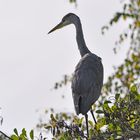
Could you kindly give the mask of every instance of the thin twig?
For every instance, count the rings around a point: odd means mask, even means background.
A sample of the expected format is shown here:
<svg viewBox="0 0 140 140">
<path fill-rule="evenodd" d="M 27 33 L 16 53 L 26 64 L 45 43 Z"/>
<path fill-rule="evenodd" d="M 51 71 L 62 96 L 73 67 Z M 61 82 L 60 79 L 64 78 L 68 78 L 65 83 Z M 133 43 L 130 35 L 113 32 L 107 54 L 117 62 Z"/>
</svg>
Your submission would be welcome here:
<svg viewBox="0 0 140 140">
<path fill-rule="evenodd" d="M 1 130 L 0 133 L 6 137 L 7 138 L 11 140 L 14 140 L 11 138 L 3 132 Z"/>
</svg>

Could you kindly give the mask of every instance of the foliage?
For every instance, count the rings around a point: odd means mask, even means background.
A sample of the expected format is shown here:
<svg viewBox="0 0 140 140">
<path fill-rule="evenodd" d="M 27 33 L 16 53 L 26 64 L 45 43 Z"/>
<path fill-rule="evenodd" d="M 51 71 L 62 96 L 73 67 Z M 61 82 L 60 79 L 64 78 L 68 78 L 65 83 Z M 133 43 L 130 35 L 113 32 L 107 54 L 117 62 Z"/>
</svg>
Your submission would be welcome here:
<svg viewBox="0 0 140 140">
<path fill-rule="evenodd" d="M 94 124 L 90 119 L 89 122 L 89 128 L 90 134 L 89 139 L 94 139 L 98 140 L 103 139 L 120 139 L 139 138 L 140 136 L 140 94 L 138 93 L 138 89 L 136 85 L 132 85 L 134 86 L 131 86 L 128 93 L 125 97 L 121 97 L 121 95 L 120 94 L 116 94 L 114 100 L 116 101 L 113 103 L 110 101 L 104 101 L 104 102 L 100 108 L 100 110 L 95 111 L 98 115 L 98 119 L 97 124 Z M 44 124 L 42 123 L 40 127 L 44 127 L 47 131 L 51 131 L 54 140 L 60 139 L 61 140 L 70 139 L 70 140 L 74 139 L 78 139 L 80 140 L 86 137 L 85 133 L 84 135 L 86 129 L 83 116 L 82 118 L 77 117 L 72 114 L 60 113 L 56 113 L 55 115 L 51 113 L 49 122 Z M 105 126 L 106 128 L 103 127 Z"/>
<path fill-rule="evenodd" d="M 123 4 L 123 8 L 122 12 L 116 12 L 116 13 L 112 19 L 110 20 L 109 25 L 103 26 L 102 28 L 102 32 L 104 35 L 105 30 L 108 30 L 110 26 L 119 22 L 119 20 L 124 20 L 122 21 L 127 22 L 127 27 L 124 32 L 120 34 L 118 41 L 116 41 L 116 45 L 118 45 L 122 43 L 127 39 L 131 41 L 130 44 L 130 50 L 132 46 L 132 48 L 138 48 L 140 45 L 140 33 L 139 35 L 140 31 L 140 0 L 123 0 L 127 2 Z M 116 53 L 116 49 L 118 48 L 114 48 L 114 52 Z"/>
<path fill-rule="evenodd" d="M 0 130 L 1 135 L 0 136 L 0 140 L 10 140 L 8 139 L 13 140 L 30 140 L 28 139 L 33 140 L 35 139 L 34 136 L 34 131 L 32 130 L 29 132 L 29 136 L 28 136 L 26 131 L 24 127 L 21 132 L 20 134 L 16 128 L 13 130 L 13 134 L 10 136 L 9 136 L 1 131 Z"/>
<path fill-rule="evenodd" d="M 28 140 L 29 139 L 26 132 L 25 128 L 23 128 L 21 133 L 20 135 L 15 127 L 14 132 L 14 133 L 11 137 L 12 140 Z M 33 140 L 34 140 L 34 133 L 32 129 L 29 134 L 30 139 Z"/>
<path fill-rule="evenodd" d="M 54 89 L 56 90 L 61 87 L 65 86 L 72 80 L 72 76 L 70 75 L 71 76 L 67 75 L 64 75 L 62 80 L 58 82 L 57 81 L 54 85 Z"/>
</svg>

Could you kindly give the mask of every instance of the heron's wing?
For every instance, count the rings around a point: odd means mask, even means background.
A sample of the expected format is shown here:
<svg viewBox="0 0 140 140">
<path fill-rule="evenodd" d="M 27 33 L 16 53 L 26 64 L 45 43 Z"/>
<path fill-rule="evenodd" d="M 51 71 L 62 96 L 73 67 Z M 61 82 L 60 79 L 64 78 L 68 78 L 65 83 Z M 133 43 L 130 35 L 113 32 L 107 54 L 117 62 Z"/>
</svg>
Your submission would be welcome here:
<svg viewBox="0 0 140 140">
<path fill-rule="evenodd" d="M 76 113 L 79 114 L 79 113 L 86 114 L 91 107 L 91 106 L 99 97 L 101 93 L 101 89 L 103 84 L 103 67 L 101 61 L 101 59 L 97 56 L 93 54 L 87 54 L 82 58 L 76 67 L 72 82 L 72 89 L 73 97 Z"/>
</svg>

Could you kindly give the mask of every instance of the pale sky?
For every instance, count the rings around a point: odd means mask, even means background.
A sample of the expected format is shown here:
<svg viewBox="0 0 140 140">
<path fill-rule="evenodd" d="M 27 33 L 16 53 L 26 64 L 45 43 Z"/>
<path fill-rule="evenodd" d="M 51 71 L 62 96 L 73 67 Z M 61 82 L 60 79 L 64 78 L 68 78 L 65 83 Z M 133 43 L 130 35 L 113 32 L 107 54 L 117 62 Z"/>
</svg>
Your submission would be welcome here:
<svg viewBox="0 0 140 140">
<path fill-rule="evenodd" d="M 101 34 L 101 27 L 108 23 L 108 22 L 115 12 L 121 10 L 121 5 L 119 0 L 79 0 L 77 9 L 74 4 L 70 4 L 67 0 L 9 0 L 0 1 L 0 106 L 2 109 L 0 112 L 4 120 L 3 124 L 0 129 L 5 132 L 12 133 L 14 128 L 20 129 L 25 127 L 28 130 L 32 129 L 38 121 L 40 114 L 35 112 L 38 110 L 43 110 L 46 108 L 52 107 L 59 112 L 61 111 L 74 112 L 73 102 L 71 94 L 70 86 L 61 89 L 57 91 L 51 90 L 55 82 L 61 80 L 64 74 L 71 74 L 73 71 L 80 58 L 75 38 L 75 29 L 72 25 L 68 26 L 49 35 L 47 34 L 49 30 L 59 23 L 64 15 L 70 12 L 77 14 L 80 18 L 83 26 L 83 30 L 87 46 L 88 46 L 90 50 L 102 58 L 104 67 L 105 78 L 114 71 L 113 70 L 112 66 L 120 64 L 123 61 L 127 48 L 123 46 L 118 55 L 113 54 L 114 41 L 117 39 L 120 32 L 124 30 L 125 24 L 120 23 L 111 28 L 103 37 Z M 66 96 L 65 100 L 61 99 L 62 93 Z"/>
</svg>

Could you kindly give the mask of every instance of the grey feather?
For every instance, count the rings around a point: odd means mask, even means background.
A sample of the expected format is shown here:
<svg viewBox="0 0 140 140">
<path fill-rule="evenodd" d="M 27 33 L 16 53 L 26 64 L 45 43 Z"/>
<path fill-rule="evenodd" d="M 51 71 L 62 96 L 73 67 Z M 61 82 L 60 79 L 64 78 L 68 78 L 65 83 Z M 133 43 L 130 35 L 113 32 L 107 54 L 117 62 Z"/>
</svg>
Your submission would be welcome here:
<svg viewBox="0 0 140 140">
<path fill-rule="evenodd" d="M 77 114 L 81 113 L 84 115 L 89 111 L 91 107 L 99 97 L 101 93 L 101 89 L 103 84 L 103 67 L 101 62 L 101 58 L 91 53 L 87 53 L 89 54 L 84 55 L 81 59 L 76 67 L 72 81 L 72 91 L 74 103 L 75 109 Z"/>
</svg>

